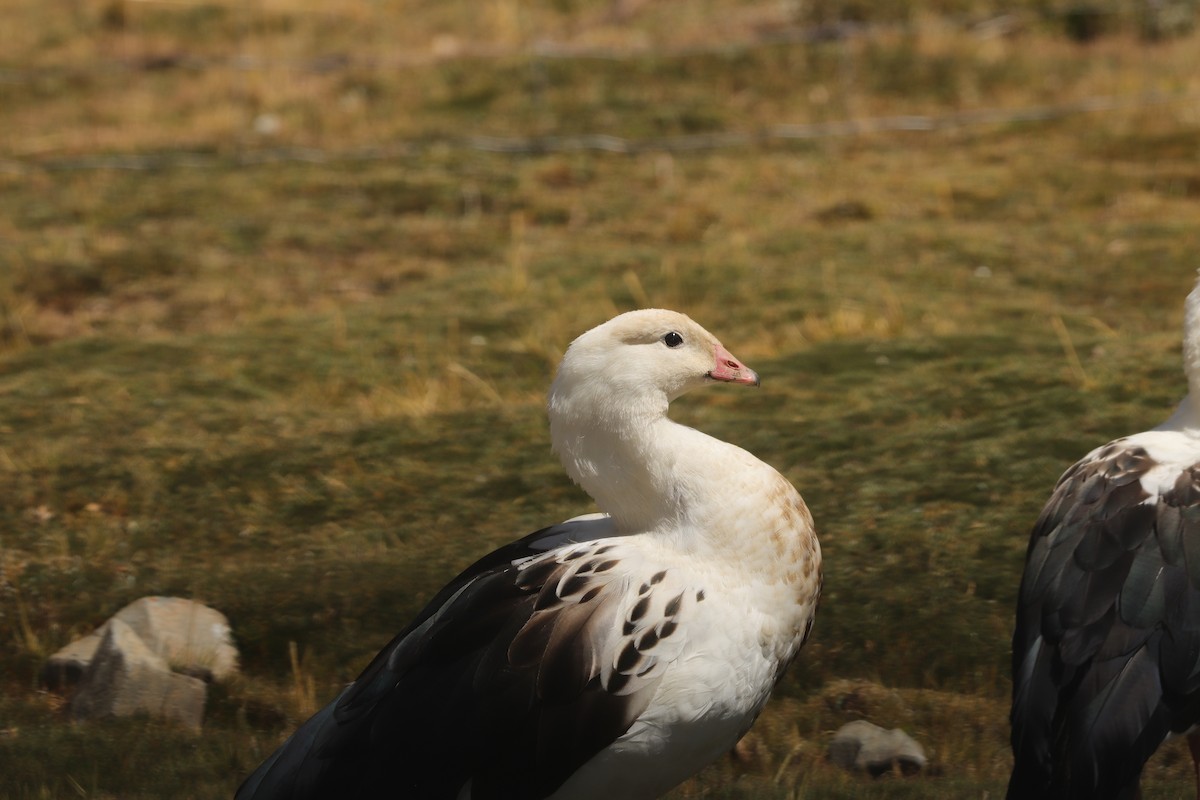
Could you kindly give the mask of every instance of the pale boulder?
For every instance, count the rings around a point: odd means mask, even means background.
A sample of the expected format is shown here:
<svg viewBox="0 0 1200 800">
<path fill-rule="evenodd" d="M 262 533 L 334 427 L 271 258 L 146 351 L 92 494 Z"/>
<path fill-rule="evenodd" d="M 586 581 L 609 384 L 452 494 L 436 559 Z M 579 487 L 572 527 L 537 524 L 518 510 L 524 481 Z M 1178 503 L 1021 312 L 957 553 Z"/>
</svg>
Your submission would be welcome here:
<svg viewBox="0 0 1200 800">
<path fill-rule="evenodd" d="M 43 682 L 52 689 L 59 690 L 72 686 L 80 680 L 112 621 L 119 620 L 131 628 L 151 651 L 162 658 L 173 670 L 209 681 L 226 679 L 238 670 L 238 657 L 227 618 L 218 611 L 194 601 L 182 598 L 152 596 L 138 599 L 123 608 L 96 630 L 68 644 L 50 657 L 42 671 Z"/>
<path fill-rule="evenodd" d="M 923 770 L 927 762 L 926 755 L 921 745 L 900 729 L 886 729 L 864 720 L 856 720 L 841 727 L 834 736 L 829 746 L 828 755 L 830 761 L 846 770 L 866 772 L 874 776 L 897 771 L 905 775 L 917 774 Z"/>
<path fill-rule="evenodd" d="M 198 731 L 202 725 L 206 695 L 206 683 L 200 679 L 173 672 L 164 659 L 150 649 L 132 627 L 114 617 L 106 623 L 105 630 L 71 700 L 70 709 L 74 716 L 84 718 L 113 716 L 122 717 L 143 714 L 174 721 Z"/>
</svg>

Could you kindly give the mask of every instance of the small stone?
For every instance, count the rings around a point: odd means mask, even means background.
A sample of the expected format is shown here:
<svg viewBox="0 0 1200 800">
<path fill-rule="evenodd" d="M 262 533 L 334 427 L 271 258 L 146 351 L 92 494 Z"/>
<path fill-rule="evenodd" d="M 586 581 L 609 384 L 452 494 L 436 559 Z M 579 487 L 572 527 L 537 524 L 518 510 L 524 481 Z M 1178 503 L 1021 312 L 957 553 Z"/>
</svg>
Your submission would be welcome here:
<svg viewBox="0 0 1200 800">
<path fill-rule="evenodd" d="M 876 777 L 899 769 L 904 775 L 914 775 L 923 770 L 927 762 L 924 748 L 901 729 L 885 729 L 864 720 L 858 720 L 846 724 L 837 731 L 829 745 L 828 756 L 831 762 L 847 770 L 866 772 Z"/>
<path fill-rule="evenodd" d="M 150 649 L 130 626 L 115 617 L 106 624 L 105 631 L 70 703 L 71 714 L 79 718 L 120 717 L 142 714 L 176 721 L 193 730 L 199 730 L 202 724 L 206 697 L 206 685 L 202 680 L 172 672 L 165 661 Z"/>
<path fill-rule="evenodd" d="M 266 137 L 274 136 L 280 132 L 282 128 L 282 121 L 279 116 L 269 113 L 264 113 L 257 116 L 253 122 L 253 128 L 256 134 Z"/>
<path fill-rule="evenodd" d="M 43 668 L 41 675 L 43 684 L 55 691 L 63 691 L 80 680 L 113 619 L 118 619 L 133 629 L 151 651 L 162 658 L 176 671 L 209 681 L 225 679 L 238 670 L 238 657 L 227 618 L 218 611 L 191 600 L 169 597 L 143 597 L 123 608 L 98 629 L 70 643 L 51 656 Z"/>
<path fill-rule="evenodd" d="M 232 642 L 232 634 L 227 618 L 216 610 L 194 601 L 183 598 L 150 596 L 141 598 L 121 609 L 113 616 L 129 625 L 154 652 L 164 658 L 174 670 L 210 681 L 224 679 L 238 671 L 238 653 Z"/>
</svg>

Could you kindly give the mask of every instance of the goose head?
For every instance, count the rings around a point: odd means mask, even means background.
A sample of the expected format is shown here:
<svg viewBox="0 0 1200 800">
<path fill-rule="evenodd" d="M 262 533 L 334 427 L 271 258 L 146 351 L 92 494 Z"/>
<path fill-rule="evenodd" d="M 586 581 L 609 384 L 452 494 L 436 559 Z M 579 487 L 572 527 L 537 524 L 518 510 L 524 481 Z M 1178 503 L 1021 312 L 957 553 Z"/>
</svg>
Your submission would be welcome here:
<svg viewBox="0 0 1200 800">
<path fill-rule="evenodd" d="M 732 355 L 714 336 L 684 314 L 659 308 L 626 312 L 580 335 L 569 347 L 561 363 L 551 389 L 548 406 L 553 430 L 556 424 L 573 421 L 616 433 L 638 422 L 664 416 L 670 401 L 693 389 L 718 382 L 758 386 L 759 376 Z"/>
</svg>

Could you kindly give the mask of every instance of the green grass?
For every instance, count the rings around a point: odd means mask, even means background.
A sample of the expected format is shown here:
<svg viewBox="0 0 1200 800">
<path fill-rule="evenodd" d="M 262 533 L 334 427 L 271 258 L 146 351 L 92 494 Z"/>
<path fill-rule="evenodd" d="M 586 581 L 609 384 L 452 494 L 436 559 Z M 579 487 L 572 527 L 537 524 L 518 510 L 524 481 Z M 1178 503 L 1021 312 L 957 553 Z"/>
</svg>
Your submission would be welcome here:
<svg viewBox="0 0 1200 800">
<path fill-rule="evenodd" d="M 754 3 L 649 4 L 614 22 L 608 3 L 413 3 L 395 15 L 379 4 L 297 5 L 63 4 L 54 15 L 14 0 L 0 56 L 0 500 L 0 797 L 221 798 L 307 714 L 334 694 L 457 569 L 515 536 L 590 508 L 550 453 L 542 402 L 557 360 L 572 337 L 622 309 L 658 304 L 689 312 L 764 376 L 760 391 L 717 388 L 678 402 L 675 417 L 748 448 L 789 476 L 813 508 L 826 558 L 825 595 L 813 638 L 751 735 L 752 758 L 717 765 L 676 792 L 678 797 L 799 798 L 997 797 L 1007 777 L 1008 632 L 1028 529 L 1060 471 L 1099 442 L 1161 422 L 1184 391 L 1177 346 L 1183 298 L 1194 280 L 1200 212 L 1196 37 L 1146 44 L 1125 27 L 1085 47 L 1066 40 L 1053 19 L 1028 10 L 1018 35 L 987 40 L 929 16 L 988 12 L 990 6 L 903 3 L 867 38 L 813 45 L 754 39 L 864 8 L 813 3 L 803 19 Z M 194 596 L 229 615 L 243 656 L 243 677 L 213 691 L 199 736 L 144 720 L 74 723 L 36 681 L 43 657 L 145 594 Z M 1137 98 L 1160 91 L 1166 102 L 1053 119 L 675 152 L 496 154 L 470 148 L 467 136 L 608 134 L 636 141 L 869 117 L 1069 104 L 1094 96 Z M 911 731 L 931 752 L 928 777 L 871 781 L 840 774 L 822 759 L 831 732 L 862 716 Z M 1146 796 L 1174 797 L 1192 780 L 1185 750 L 1170 744 L 1147 770 Z M 544 38 L 567 43 L 585 56 L 538 59 L 527 47 Z M 148 158 L 149 169 L 86 168 L 92 158 Z M 279 148 L 315 148 L 319 160 L 278 159 Z M 282 121 L 275 136 L 253 132 L 262 113 Z M 252 69 L 234 68 L 237 54 L 263 59 Z"/>
</svg>

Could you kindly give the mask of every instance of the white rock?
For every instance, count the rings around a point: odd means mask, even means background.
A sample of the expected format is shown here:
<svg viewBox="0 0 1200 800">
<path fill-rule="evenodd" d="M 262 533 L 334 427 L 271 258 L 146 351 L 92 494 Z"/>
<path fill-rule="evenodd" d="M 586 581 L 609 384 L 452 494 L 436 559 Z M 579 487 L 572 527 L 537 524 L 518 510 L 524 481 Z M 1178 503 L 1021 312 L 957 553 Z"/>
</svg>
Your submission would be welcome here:
<svg viewBox="0 0 1200 800">
<path fill-rule="evenodd" d="M 105 631 L 71 701 L 70 709 L 74 716 L 85 718 L 142 714 L 173 720 L 195 730 L 202 726 L 207 686 L 202 680 L 172 672 L 166 662 L 149 648 L 131 627 L 115 617 L 106 624 Z"/>
<path fill-rule="evenodd" d="M 254 132 L 262 136 L 273 136 L 279 133 L 282 127 L 282 121 L 279 116 L 269 113 L 259 114 L 254 120 L 253 123 Z"/>
<path fill-rule="evenodd" d="M 235 673 L 238 668 L 238 655 L 227 618 L 216 610 L 191 600 L 171 597 L 144 597 L 124 607 L 113 616 L 129 625 L 153 651 L 165 659 L 173 670 L 209 680 L 222 680 Z"/>
<path fill-rule="evenodd" d="M 169 597 L 144 597 L 124 607 L 98 629 L 70 643 L 49 658 L 42 672 L 43 682 L 52 689 L 61 689 L 79 682 L 113 619 L 120 620 L 131 628 L 152 652 L 161 657 L 176 671 L 208 680 L 222 680 L 235 673 L 238 667 L 238 657 L 227 618 L 218 611 L 191 600 Z"/>
<path fill-rule="evenodd" d="M 829 761 L 848 770 L 864 771 L 876 776 L 889 772 L 898 767 L 905 774 L 914 774 L 921 771 L 927 763 L 925 752 L 921 745 L 900 729 L 886 729 L 863 720 L 858 720 L 846 724 L 838 730 L 829 746 L 828 753 Z"/>
</svg>

